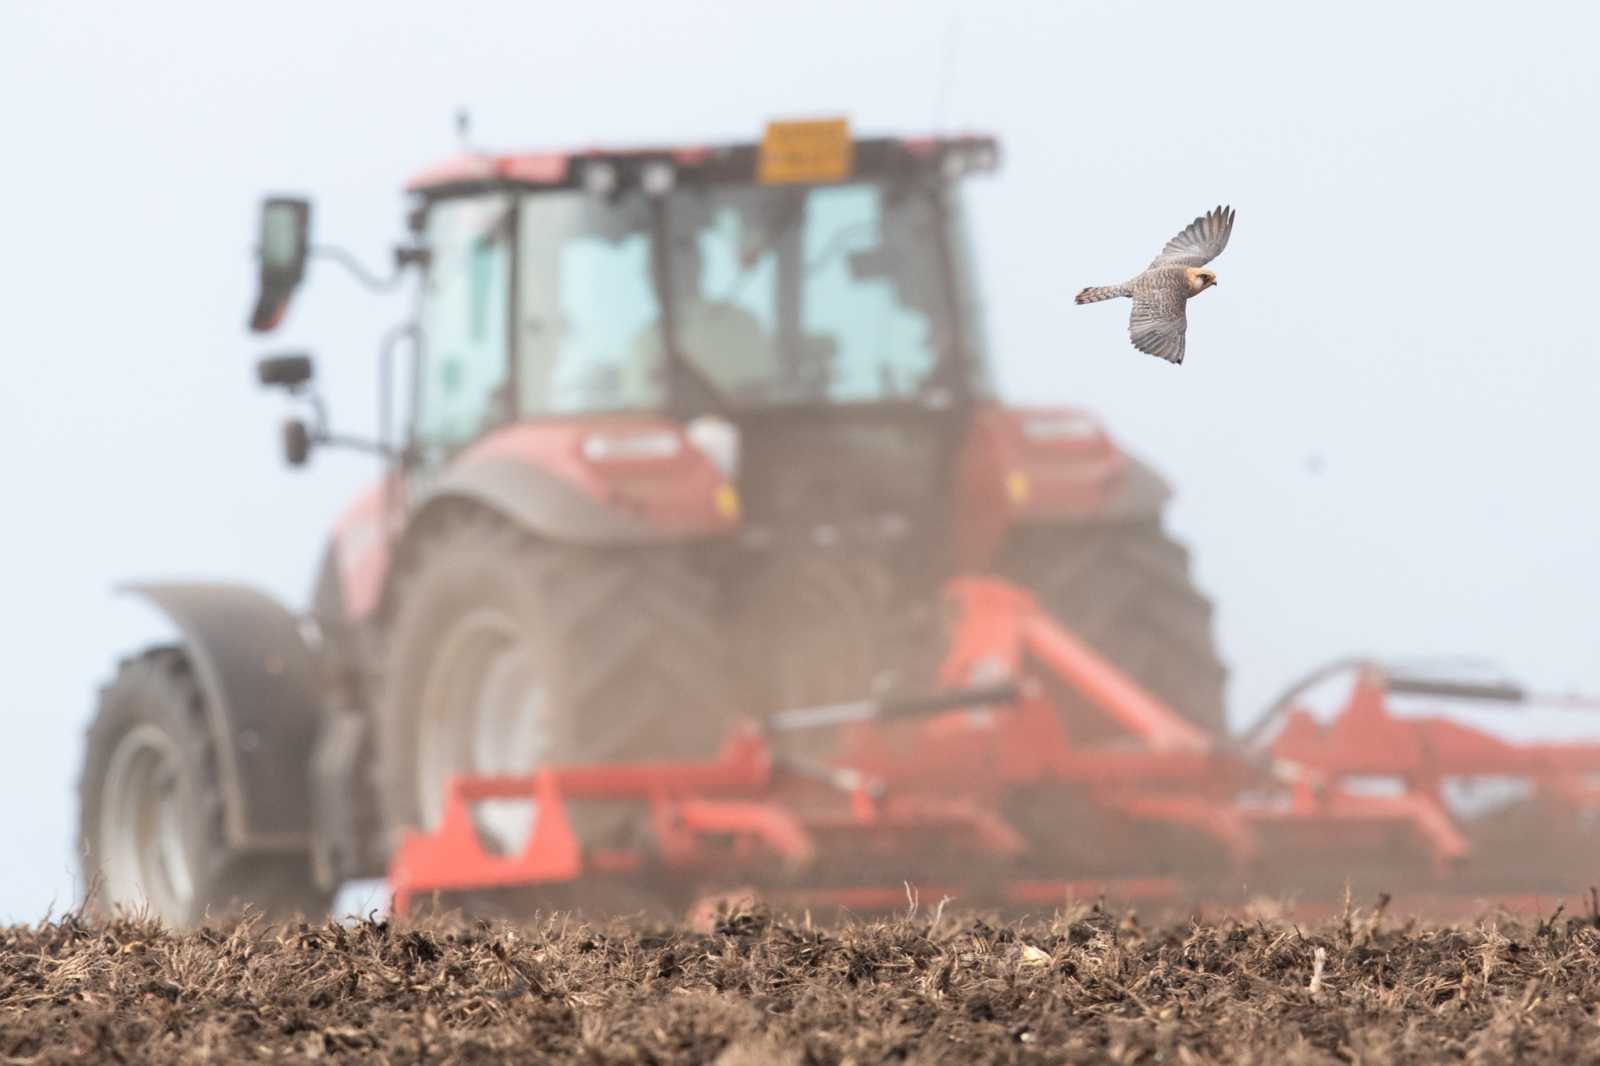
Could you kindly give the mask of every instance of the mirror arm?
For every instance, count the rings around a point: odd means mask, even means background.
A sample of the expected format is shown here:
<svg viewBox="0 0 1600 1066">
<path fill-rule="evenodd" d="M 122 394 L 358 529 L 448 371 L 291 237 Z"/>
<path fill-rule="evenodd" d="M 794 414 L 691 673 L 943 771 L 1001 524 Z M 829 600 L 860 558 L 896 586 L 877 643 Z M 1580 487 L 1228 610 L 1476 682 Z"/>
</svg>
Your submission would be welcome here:
<svg viewBox="0 0 1600 1066">
<path fill-rule="evenodd" d="M 319 429 L 313 433 L 311 438 L 314 445 L 336 447 L 378 455 L 390 461 L 396 461 L 403 458 L 401 451 L 380 442 L 336 434 Z"/>
<path fill-rule="evenodd" d="M 329 436 L 327 407 L 319 392 L 313 389 L 296 389 L 291 391 L 291 395 L 298 393 L 310 406 L 313 416 L 311 435 L 313 442 L 319 442 Z"/>
<path fill-rule="evenodd" d="M 317 245 L 310 248 L 310 256 L 336 262 L 368 289 L 377 292 L 392 291 L 403 280 L 407 266 L 422 263 L 426 253 L 419 249 L 401 247 L 396 250 L 394 271 L 387 277 L 380 277 L 369 270 L 351 253 L 337 246 Z"/>
<path fill-rule="evenodd" d="M 404 463 L 410 460 L 408 448 L 392 446 L 387 439 L 373 440 L 343 435 L 331 432 L 326 402 L 316 389 L 303 385 L 288 388 L 291 396 L 304 402 L 309 406 L 312 418 L 308 431 L 309 443 L 315 447 L 331 446 L 378 455 L 390 463 Z"/>
</svg>

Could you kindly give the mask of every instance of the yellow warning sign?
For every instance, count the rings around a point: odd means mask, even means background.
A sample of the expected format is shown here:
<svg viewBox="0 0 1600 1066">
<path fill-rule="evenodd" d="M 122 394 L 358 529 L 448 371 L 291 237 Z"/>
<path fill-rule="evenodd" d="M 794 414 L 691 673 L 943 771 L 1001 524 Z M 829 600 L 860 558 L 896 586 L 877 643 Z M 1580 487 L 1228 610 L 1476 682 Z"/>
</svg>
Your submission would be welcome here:
<svg viewBox="0 0 1600 1066">
<path fill-rule="evenodd" d="M 775 121 L 768 124 L 761 146 L 757 176 L 760 183 L 832 182 L 844 180 L 851 172 L 853 147 L 847 119 Z"/>
</svg>

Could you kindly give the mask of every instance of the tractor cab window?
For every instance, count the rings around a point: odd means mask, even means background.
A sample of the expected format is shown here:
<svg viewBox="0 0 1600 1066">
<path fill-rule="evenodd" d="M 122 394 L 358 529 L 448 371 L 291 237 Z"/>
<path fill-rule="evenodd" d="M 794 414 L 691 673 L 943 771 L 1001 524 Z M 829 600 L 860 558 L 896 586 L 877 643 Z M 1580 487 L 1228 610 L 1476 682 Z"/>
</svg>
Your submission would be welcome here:
<svg viewBox="0 0 1600 1066">
<path fill-rule="evenodd" d="M 667 195 L 662 230 L 645 196 L 636 189 L 605 197 L 574 189 L 524 193 L 519 206 L 516 414 L 520 417 L 587 412 L 663 409 L 684 379 L 668 380 L 668 342 L 655 263 L 662 254 L 676 351 L 717 399 L 736 408 L 809 404 L 847 404 L 930 399 L 949 383 L 941 373 L 963 342 L 970 351 L 976 337 L 956 337 L 956 307 L 966 275 L 945 272 L 945 250 L 961 252 L 939 226 L 955 222 L 939 209 L 932 186 L 915 180 L 814 186 L 684 184 Z"/>
<path fill-rule="evenodd" d="M 669 202 L 669 272 L 679 350 L 736 405 L 877 402 L 923 396 L 946 348 L 951 344 L 949 298 L 941 268 L 939 216 L 930 191 L 915 185 L 855 183 L 817 187 L 718 186 L 675 190 Z"/>
<path fill-rule="evenodd" d="M 423 344 L 416 395 L 415 438 L 426 450 L 453 449 L 506 420 L 510 262 L 510 202 L 502 196 L 441 201 L 429 210 L 425 239 L 431 254 L 420 309 Z"/>
<path fill-rule="evenodd" d="M 836 403 L 912 397 L 930 377 L 936 363 L 937 321 L 934 310 L 943 291 L 936 265 L 939 261 L 935 214 L 927 197 L 911 197 L 886 205 L 884 189 L 874 184 L 819 189 L 810 196 L 803 248 L 802 327 L 804 336 L 821 338 L 833 356 L 826 380 L 828 399 Z"/>
<path fill-rule="evenodd" d="M 666 400 L 660 372 L 663 351 L 652 262 L 651 213 L 642 195 L 628 192 L 615 201 L 574 190 L 528 194 L 521 205 L 518 409 L 522 415 L 660 408 Z"/>
</svg>

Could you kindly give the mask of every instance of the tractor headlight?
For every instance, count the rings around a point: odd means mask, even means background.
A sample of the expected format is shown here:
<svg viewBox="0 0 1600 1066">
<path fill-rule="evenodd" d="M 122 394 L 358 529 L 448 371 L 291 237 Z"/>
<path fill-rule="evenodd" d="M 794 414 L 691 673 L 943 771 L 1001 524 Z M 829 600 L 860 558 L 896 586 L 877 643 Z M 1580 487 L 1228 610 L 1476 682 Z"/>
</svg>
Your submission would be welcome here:
<svg viewBox="0 0 1600 1066">
<path fill-rule="evenodd" d="M 994 172 L 998 166 L 998 150 L 992 142 L 954 143 L 946 148 L 942 160 L 943 171 L 947 179 L 955 179 L 969 174 Z"/>
<path fill-rule="evenodd" d="M 740 453 L 740 438 L 738 428 L 732 423 L 724 419 L 712 416 L 704 416 L 691 421 L 686 430 L 687 437 L 717 468 L 723 475 L 731 480 L 736 479 Z"/>
<path fill-rule="evenodd" d="M 675 173 L 671 164 L 661 160 L 655 160 L 645 164 L 640 173 L 640 184 L 646 194 L 652 197 L 663 196 L 672 189 L 675 182 Z"/>
<path fill-rule="evenodd" d="M 617 169 L 610 163 L 599 161 L 593 161 L 584 166 L 582 174 L 582 184 L 586 191 L 593 196 L 602 197 L 610 194 L 617 186 Z"/>
</svg>

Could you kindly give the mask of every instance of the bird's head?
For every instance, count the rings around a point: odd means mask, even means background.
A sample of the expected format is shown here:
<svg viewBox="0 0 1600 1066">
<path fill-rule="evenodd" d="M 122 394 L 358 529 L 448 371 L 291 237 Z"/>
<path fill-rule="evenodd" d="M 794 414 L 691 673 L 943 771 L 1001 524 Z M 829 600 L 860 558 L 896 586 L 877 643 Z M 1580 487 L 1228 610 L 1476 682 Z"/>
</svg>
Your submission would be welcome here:
<svg viewBox="0 0 1600 1066">
<path fill-rule="evenodd" d="M 1214 271 L 1195 268 L 1189 268 L 1188 273 L 1188 278 L 1192 295 L 1196 295 L 1208 288 L 1217 284 L 1217 276 Z"/>
</svg>

